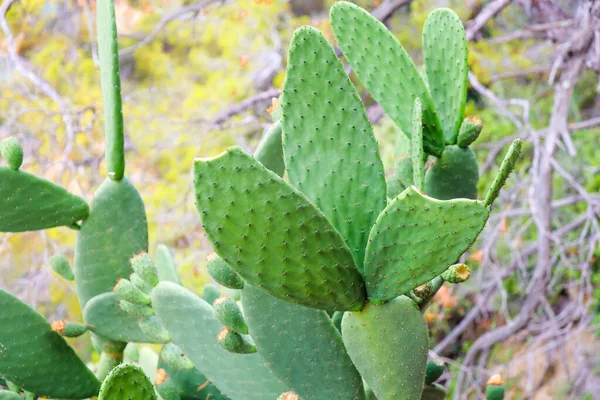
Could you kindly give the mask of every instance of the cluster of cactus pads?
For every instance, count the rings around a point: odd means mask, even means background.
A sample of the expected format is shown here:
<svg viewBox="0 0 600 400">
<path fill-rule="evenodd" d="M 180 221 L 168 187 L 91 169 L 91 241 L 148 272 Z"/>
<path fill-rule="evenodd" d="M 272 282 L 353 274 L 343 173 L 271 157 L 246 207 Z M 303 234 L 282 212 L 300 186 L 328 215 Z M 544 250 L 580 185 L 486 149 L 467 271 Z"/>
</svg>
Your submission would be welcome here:
<svg viewBox="0 0 600 400">
<path fill-rule="evenodd" d="M 194 160 L 193 177 L 197 206 L 204 230 L 214 249 L 207 262 L 209 273 L 226 291 L 209 284 L 201 297 L 183 287 L 168 248 L 157 246 L 154 262 L 148 254 L 148 235 L 144 205 L 135 187 L 126 179 L 116 30 L 113 1 L 97 3 L 99 53 L 105 114 L 107 178 L 97 190 L 91 205 L 55 184 L 20 170 L 24 153 L 14 137 L 0 143 L 0 151 L 9 168 L 0 167 L 0 232 L 19 232 L 67 226 L 78 231 L 73 270 L 63 255 L 53 256 L 51 267 L 67 280 L 74 280 L 83 313 L 82 323 L 58 321 L 51 324 L 15 297 L 0 289 L 0 375 L 7 390 L 0 392 L 0 399 L 44 397 L 66 399 L 180 399 L 283 400 L 444 399 L 447 391 L 436 382 L 444 372 L 443 364 L 428 358 L 429 338 L 423 311 L 443 283 L 461 283 L 469 277 L 469 267 L 458 262 L 485 226 L 491 206 L 519 156 L 521 143 L 514 142 L 483 202 L 477 199 L 478 163 L 470 146 L 483 128 L 480 119 L 464 116 L 467 84 L 467 50 L 463 25 L 452 11 L 438 8 L 429 15 L 423 31 L 424 67 L 420 73 L 395 37 L 368 12 L 350 3 L 338 2 L 331 8 L 331 22 L 339 47 L 358 78 L 398 127 L 395 171 L 387 180 L 372 129 L 358 93 L 329 42 L 315 28 L 301 27 L 291 41 L 285 86 L 270 127 L 253 156 L 234 146 L 216 158 Z M 92 369 L 81 361 L 64 339 L 89 332 L 101 359 Z M 503 399 L 502 379 L 493 377 L 487 389 L 488 399 Z M 134 343 L 163 344 L 160 356 Z"/>
</svg>

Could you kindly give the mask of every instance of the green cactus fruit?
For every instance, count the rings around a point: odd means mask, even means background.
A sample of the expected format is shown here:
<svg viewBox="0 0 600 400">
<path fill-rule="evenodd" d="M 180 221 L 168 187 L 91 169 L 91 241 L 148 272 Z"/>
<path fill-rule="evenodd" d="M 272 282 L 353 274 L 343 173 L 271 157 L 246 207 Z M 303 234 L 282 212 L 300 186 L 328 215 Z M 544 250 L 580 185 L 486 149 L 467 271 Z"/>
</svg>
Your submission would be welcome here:
<svg viewBox="0 0 600 400">
<path fill-rule="evenodd" d="M 456 145 L 448 145 L 441 157 L 436 159 L 434 163 L 428 169 L 425 176 L 425 193 L 434 198 L 441 200 L 447 200 L 459 198 L 473 199 L 477 199 L 477 186 L 479 179 L 479 173 L 477 159 L 475 154 L 471 148 L 462 148 Z"/>
<path fill-rule="evenodd" d="M 237 274 L 225 261 L 214 252 L 211 252 L 207 258 L 207 269 L 210 276 L 218 283 L 226 288 L 237 289 L 242 289 L 244 285 L 244 281 Z"/>
<path fill-rule="evenodd" d="M 229 328 L 223 327 L 217 336 L 217 341 L 223 348 L 232 353 L 241 354 L 252 354 L 257 352 L 256 346 L 251 342 L 247 336 L 243 336 L 238 333 L 228 329 Z"/>
<path fill-rule="evenodd" d="M 285 165 L 283 159 L 282 134 L 282 129 L 281 122 L 277 121 L 269 128 L 265 132 L 254 153 L 255 158 L 261 162 L 265 167 L 280 176 L 282 176 L 285 170 Z"/>
<path fill-rule="evenodd" d="M 59 253 L 50 258 L 50 266 L 54 271 L 65 279 L 70 281 L 74 281 L 74 276 L 73 272 L 69 263 L 64 255 Z"/>
<path fill-rule="evenodd" d="M 140 328 L 151 340 L 145 342 L 152 343 L 152 342 L 159 343 L 166 343 L 171 341 L 171 338 L 168 332 L 155 316 L 151 316 L 142 319 L 137 322 Z"/>
<path fill-rule="evenodd" d="M 143 251 L 147 251 L 148 244 L 147 221 L 143 202 L 135 187 L 126 179 L 117 182 L 107 178 L 97 190 L 91 205 L 90 216 L 84 221 L 78 234 L 75 252 L 74 270 L 78 299 L 83 308 L 92 297 L 103 293 L 111 292 L 120 278 L 126 278 L 133 272 L 129 262 L 131 257 Z"/>
<path fill-rule="evenodd" d="M 23 398 L 18 394 L 14 392 L 10 391 L 2 390 L 0 388 L 0 400 L 23 400 Z"/>
<path fill-rule="evenodd" d="M 98 400 L 156 400 L 156 395 L 152 384 L 141 368 L 132 364 L 121 364 L 112 370 L 103 382 L 98 396 Z"/>
<path fill-rule="evenodd" d="M 272 372 L 305 400 L 334 399 L 363 400 L 362 380 L 347 353 L 341 337 L 326 312 L 300 306 L 275 298 L 247 284 L 242 291 L 242 304 L 251 334 L 260 355 L 266 360 Z"/>
<path fill-rule="evenodd" d="M 348 2 L 340 1 L 331 8 L 330 17 L 335 37 L 347 60 L 373 98 L 382 106 L 386 113 L 406 135 L 410 135 L 412 124 L 412 111 L 414 99 L 419 96 L 423 103 L 423 132 L 424 150 L 429 154 L 440 156 L 444 149 L 444 138 L 442 126 L 436 114 L 434 103 L 410 56 L 390 31 L 379 21 L 362 8 Z"/>
<path fill-rule="evenodd" d="M 121 299 L 135 304 L 142 305 L 147 305 L 151 304 L 151 300 L 148 294 L 145 293 L 130 282 L 129 280 L 122 278 L 117 283 L 113 290 L 116 295 Z"/>
<path fill-rule="evenodd" d="M 341 323 L 343 318 L 344 312 L 339 311 L 335 311 L 331 318 L 331 320 L 332 322 L 337 331 L 341 334 Z"/>
<path fill-rule="evenodd" d="M 117 32 L 114 4 L 114 0 L 106 0 L 98 3 L 96 9 L 98 40 L 98 52 L 100 63 L 101 85 L 104 108 L 105 142 L 106 150 L 105 154 L 108 177 L 119 182 L 123 177 L 125 168 L 124 143 L 121 86 L 119 71 L 119 66 Z"/>
<path fill-rule="evenodd" d="M 385 177 L 377 143 L 360 97 L 331 46 L 319 31 L 311 27 L 302 27 L 296 31 L 291 42 L 282 102 L 283 120 L 283 151 L 290 183 L 320 209 L 346 241 L 351 250 L 359 270 L 361 270 L 369 231 L 380 211 L 386 206 L 386 188 Z"/>
<path fill-rule="evenodd" d="M 371 232 L 367 252 L 365 266 L 365 278 L 369 296 L 376 302 L 389 300 L 431 280 L 443 272 L 469 248 L 483 228 L 489 215 L 489 210 L 479 201 L 461 199 L 442 201 L 426 196 L 413 187 L 407 189 L 389 204 L 378 218 Z"/>
<path fill-rule="evenodd" d="M 161 351 L 159 356 L 163 363 L 167 365 L 173 369 L 180 370 L 189 370 L 194 368 L 194 365 L 190 359 L 186 357 L 182 350 L 176 345 L 172 343 L 168 343 L 162 347 Z"/>
<path fill-rule="evenodd" d="M 169 281 L 181 285 L 181 280 L 174 260 L 170 251 L 168 247 L 162 244 L 157 246 L 156 253 L 155 262 L 157 270 L 158 277 L 160 281 Z"/>
<path fill-rule="evenodd" d="M 439 379 L 445 370 L 445 366 L 443 362 L 439 359 L 435 358 L 428 361 L 427 363 L 425 375 L 425 385 L 431 386 L 435 382 Z"/>
<path fill-rule="evenodd" d="M 203 288 L 203 292 L 202 297 L 207 303 L 212 305 L 215 300 L 221 296 L 222 296 L 222 294 L 220 290 L 216 285 L 210 284 L 206 284 Z"/>
<path fill-rule="evenodd" d="M 419 400 L 423 389 L 428 349 L 428 330 L 423 316 L 413 301 L 405 296 L 399 296 L 383 304 L 368 303 L 362 311 L 345 313 L 342 323 L 342 334 L 344 343 L 353 362 L 363 378 L 379 400 L 401 399 L 406 400 Z"/>
<path fill-rule="evenodd" d="M 0 153 L 7 163 L 10 169 L 17 171 L 21 167 L 23 160 L 23 150 L 20 144 L 17 139 L 13 137 L 10 137 L 0 141 Z"/>
<path fill-rule="evenodd" d="M 194 165 L 194 182 L 196 194 L 196 203 L 205 231 L 215 250 L 245 281 L 276 297 L 309 307 L 342 311 L 362 308 L 365 300 L 364 285 L 350 250 L 341 236 L 322 213 L 301 194 L 253 158 L 235 146 L 220 155 L 210 159 L 196 159 Z"/>
<path fill-rule="evenodd" d="M 498 374 L 491 376 L 487 383 L 486 392 L 486 400 L 504 400 L 505 390 L 503 385 L 504 383 L 503 378 Z"/>
<path fill-rule="evenodd" d="M 157 285 L 159 281 L 158 273 L 157 269 L 150 256 L 146 252 L 142 252 L 134 256 L 131 260 L 131 264 L 134 271 L 140 278 L 148 284 L 153 287 Z"/>
<path fill-rule="evenodd" d="M 168 282 L 160 282 L 152 293 L 152 302 L 157 316 L 171 334 L 173 343 L 179 346 L 186 356 L 190 358 L 198 370 L 211 382 L 220 389 L 222 394 L 232 399 L 261 400 L 275 398 L 287 389 L 278 379 L 273 376 L 260 355 L 256 354 L 241 355 L 229 353 L 218 344 L 216 337 L 222 327 L 221 323 L 216 319 L 212 307 L 203 300 L 181 286 Z"/>
<path fill-rule="evenodd" d="M 83 324 L 61 320 L 55 321 L 51 324 L 51 329 L 59 334 L 64 337 L 68 337 L 72 338 L 81 336 L 88 331 L 88 326 Z"/>
<path fill-rule="evenodd" d="M 483 125 L 481 119 L 475 116 L 467 116 L 463 121 L 460 128 L 458 135 L 457 141 L 457 145 L 462 148 L 466 148 L 476 140 L 479 136 L 482 130 Z"/>
<path fill-rule="evenodd" d="M 129 342 L 126 346 L 123 352 L 123 357 L 125 362 L 131 362 L 135 363 L 139 362 L 139 348 L 137 344 L 132 342 Z"/>
<path fill-rule="evenodd" d="M 503 160 L 499 170 L 486 195 L 483 203 L 487 206 L 491 206 L 497 197 L 501 188 L 510 174 L 513 170 L 520 155 L 522 146 L 522 141 L 519 139 L 515 139 L 512 143 L 508 151 Z"/>
<path fill-rule="evenodd" d="M 413 177 L 413 185 L 417 187 L 419 190 L 423 190 L 424 184 L 423 157 L 423 145 L 422 122 L 422 108 L 421 101 L 418 97 L 415 98 L 412 112 L 413 118 L 412 117 L 411 154 Z"/>
<path fill-rule="evenodd" d="M 127 301 L 121 299 L 119 302 L 120 307 L 127 313 L 133 316 L 140 317 L 146 317 L 153 316 L 154 312 L 151 306 L 146 304 L 138 304 Z"/>
<path fill-rule="evenodd" d="M 115 341 L 121 342 L 156 343 L 169 342 L 160 337 L 154 337 L 150 336 L 143 331 L 138 324 L 140 317 L 130 314 L 123 310 L 120 304 L 120 299 L 113 293 L 105 293 L 91 299 L 83 310 L 83 317 L 87 324 L 90 331 L 105 338 Z"/>
<path fill-rule="evenodd" d="M 51 329 L 50 323 L 26 304 L 7 292 L 0 290 L 0 327 L 0 375 L 9 381 L 28 391 L 34 392 L 41 396 L 60 398 L 85 398 L 93 396 L 97 393 L 100 385 L 98 381 L 73 350 L 59 334 Z"/>
<path fill-rule="evenodd" d="M 157 372 L 157 379 L 155 382 L 155 389 L 161 400 L 181 400 L 182 398 L 180 395 L 179 390 L 175 382 L 170 377 L 166 376 L 166 373 L 164 369 L 158 369 Z M 158 378 L 164 373 L 165 378 L 163 380 Z"/>
<path fill-rule="evenodd" d="M 297 394 L 293 392 L 284 392 L 286 393 L 282 393 L 277 399 L 278 400 L 301 400 L 304 398 L 302 398 Z"/>
<path fill-rule="evenodd" d="M 149 295 L 151 293 L 152 287 L 136 274 L 132 273 L 129 278 L 129 280 L 133 285 L 144 293 Z"/>
<path fill-rule="evenodd" d="M 463 264 L 455 264 L 450 266 L 447 270 L 442 273 L 441 276 L 447 282 L 455 284 L 465 282 L 470 276 L 470 270 L 467 265 Z"/>
<path fill-rule="evenodd" d="M 423 390 L 423 392 L 421 396 L 421 400 L 445 400 L 448 394 L 444 388 L 439 385 L 435 384 L 432 386 L 426 386 Z"/>
<path fill-rule="evenodd" d="M 80 220 L 87 218 L 89 214 L 89 207 L 83 199 L 68 192 L 63 188 L 49 181 L 21 171 L 16 171 L 10 168 L 0 167 L 0 210 L 0 232 L 19 232 L 41 230 L 61 226 L 71 226 Z"/>
<path fill-rule="evenodd" d="M 465 109 L 468 81 L 467 46 L 465 32 L 461 20 L 452 10 L 441 8 L 431 12 L 425 22 L 423 29 L 423 54 L 428 85 L 437 113 L 443 129 L 446 144 L 455 144 Z"/>
<path fill-rule="evenodd" d="M 227 296 L 221 296 L 213 302 L 213 306 L 217 319 L 226 327 L 232 331 L 241 334 L 248 334 L 248 327 L 240 309 L 234 300 Z"/>
</svg>

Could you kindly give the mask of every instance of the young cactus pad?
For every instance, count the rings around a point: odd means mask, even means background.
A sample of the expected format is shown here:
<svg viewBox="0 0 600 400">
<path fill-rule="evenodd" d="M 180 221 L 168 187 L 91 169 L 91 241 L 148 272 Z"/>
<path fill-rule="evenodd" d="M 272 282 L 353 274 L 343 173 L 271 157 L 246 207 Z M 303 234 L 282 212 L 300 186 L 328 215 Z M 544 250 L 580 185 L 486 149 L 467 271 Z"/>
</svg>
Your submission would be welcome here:
<svg viewBox="0 0 600 400">
<path fill-rule="evenodd" d="M 136 365 L 130 364 L 121 364 L 112 370 L 103 382 L 99 393 L 98 400 L 156 400 L 156 395 L 152 384 L 142 369 Z"/>
<path fill-rule="evenodd" d="M 55 398 L 87 398 L 97 394 L 100 384 L 92 373 L 78 357 L 74 351 L 58 333 L 52 330 L 51 325 L 40 315 L 27 305 L 12 295 L 0 289 L 0 335 L 0 376 L 26 390 L 44 396 Z"/>
</svg>

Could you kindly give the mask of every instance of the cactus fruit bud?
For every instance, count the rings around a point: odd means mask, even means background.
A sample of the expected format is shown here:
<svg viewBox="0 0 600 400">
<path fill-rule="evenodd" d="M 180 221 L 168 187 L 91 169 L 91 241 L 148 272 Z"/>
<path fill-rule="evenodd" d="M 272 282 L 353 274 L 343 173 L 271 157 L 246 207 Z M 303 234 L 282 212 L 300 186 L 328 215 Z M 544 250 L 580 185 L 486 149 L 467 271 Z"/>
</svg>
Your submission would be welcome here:
<svg viewBox="0 0 600 400">
<path fill-rule="evenodd" d="M 157 270 L 149 255 L 145 251 L 131 258 L 131 264 L 135 273 L 143 280 L 147 283 L 153 287 L 157 285 L 159 281 Z"/>
<path fill-rule="evenodd" d="M 225 327 L 218 333 L 217 337 L 218 343 L 222 346 L 228 351 L 232 353 L 243 354 L 249 354 L 257 352 L 256 346 L 249 341 L 246 337 L 232 331 Z"/>
<path fill-rule="evenodd" d="M 165 382 L 165 381 L 167 378 L 167 374 L 165 370 L 166 369 L 160 368 L 156 371 L 155 385 L 160 385 Z"/>
<path fill-rule="evenodd" d="M 87 325 L 71 322 L 69 322 L 62 320 L 58 321 L 54 321 L 51 325 L 51 329 L 56 332 L 62 336 L 67 337 L 76 337 L 80 336 L 85 333 L 88 329 Z"/>
<path fill-rule="evenodd" d="M 147 335 L 151 338 L 157 342 L 170 342 L 171 338 L 168 332 L 158 321 L 155 316 L 150 316 L 139 321 L 138 324 L 143 333 Z"/>
<path fill-rule="evenodd" d="M 503 160 L 499 170 L 486 195 L 484 202 L 485 206 L 491 206 L 497 197 L 501 188 L 504 184 L 510 174 L 513 170 L 521 152 L 522 142 L 520 139 L 515 139 L 512 143 L 504 159 Z"/>
<path fill-rule="evenodd" d="M 212 304 L 216 299 L 222 295 L 218 287 L 212 284 L 206 284 L 203 289 L 203 292 L 202 297 L 207 303 Z"/>
<path fill-rule="evenodd" d="M 120 300 L 119 304 L 122 309 L 127 313 L 134 316 L 144 317 L 153 316 L 154 312 L 151 306 L 144 304 L 138 304 L 130 302 L 126 300 Z"/>
<path fill-rule="evenodd" d="M 65 279 L 70 281 L 74 281 L 74 275 L 72 269 L 67 260 L 63 254 L 55 254 L 50 260 L 50 264 L 53 270 Z"/>
<path fill-rule="evenodd" d="M 143 305 L 147 305 L 151 304 L 151 298 L 145 293 L 134 285 L 127 279 L 120 279 L 114 289 L 115 294 L 121 299 L 129 302 L 135 304 Z"/>
<path fill-rule="evenodd" d="M 240 334 L 248 334 L 248 327 L 240 309 L 234 300 L 227 296 L 221 296 L 212 303 L 217 317 L 221 323 L 231 330 Z"/>
<path fill-rule="evenodd" d="M 277 400 L 301 400 L 299 396 L 296 393 L 292 392 L 285 392 L 279 396 Z"/>
<path fill-rule="evenodd" d="M 136 274 L 132 272 L 129 279 L 132 284 L 137 288 L 146 294 L 150 294 L 152 290 L 152 286 L 151 286 L 142 279 Z"/>
<path fill-rule="evenodd" d="M 0 153 L 7 162 L 9 168 L 15 171 L 19 169 L 22 164 L 23 160 L 23 150 L 19 143 L 17 139 L 13 137 L 10 137 L 5 139 L 0 142 Z"/>
<path fill-rule="evenodd" d="M 429 386 L 438 380 L 443 373 L 445 369 L 444 363 L 440 359 L 436 357 L 428 361 L 426 368 L 425 385 Z"/>
<path fill-rule="evenodd" d="M 486 394 L 486 400 L 503 400 L 505 391 L 504 386 L 503 387 L 504 381 L 500 374 L 496 374 L 491 376 L 487 383 Z"/>
<path fill-rule="evenodd" d="M 476 140 L 480 134 L 482 130 L 483 125 L 481 119 L 475 116 L 467 116 L 463 121 L 460 128 L 458 135 L 457 142 L 458 146 L 462 148 L 466 148 Z"/>
<path fill-rule="evenodd" d="M 207 267 L 209 275 L 218 283 L 226 288 L 235 289 L 242 289 L 244 285 L 244 282 L 230 266 L 220 257 L 215 252 L 211 252 L 207 258 Z"/>
<path fill-rule="evenodd" d="M 168 344 L 164 345 L 160 353 L 160 359 L 166 364 L 170 367 L 176 370 L 190 370 L 194 368 L 194 365 L 190 359 L 184 355 L 182 349 L 173 343 Z"/>
<path fill-rule="evenodd" d="M 468 266 L 464 264 L 454 264 L 449 267 L 446 271 L 441 274 L 442 278 L 446 281 L 454 284 L 461 283 L 469 279 L 470 275 L 470 270 Z"/>
</svg>

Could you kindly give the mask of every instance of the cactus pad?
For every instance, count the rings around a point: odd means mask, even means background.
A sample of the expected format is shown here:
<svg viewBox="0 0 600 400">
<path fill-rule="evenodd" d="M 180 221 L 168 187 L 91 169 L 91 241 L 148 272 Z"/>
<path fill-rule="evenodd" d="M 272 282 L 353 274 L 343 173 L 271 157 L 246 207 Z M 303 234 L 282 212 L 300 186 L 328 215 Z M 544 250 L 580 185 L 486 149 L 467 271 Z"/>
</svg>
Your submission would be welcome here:
<svg viewBox="0 0 600 400">
<path fill-rule="evenodd" d="M 279 300 L 247 284 L 242 291 L 242 302 L 244 311 L 250 330 L 251 335 L 257 346 L 259 354 L 266 360 L 273 373 L 304 399 L 308 400 L 331 399 L 363 400 L 362 381 L 346 352 L 340 335 L 333 325 L 325 311 L 312 309 Z"/>
<path fill-rule="evenodd" d="M 216 253 L 212 252 L 207 256 L 207 269 L 210 276 L 218 283 L 226 288 L 235 289 L 240 289 L 244 287 L 244 282 L 230 266 L 220 257 Z"/>
<path fill-rule="evenodd" d="M 100 384 L 92 373 L 78 357 L 73 350 L 57 332 L 52 331 L 50 323 L 26 304 L 7 292 L 0 290 L 0 341 L 0 373 L 4 378 L 25 390 L 33 392 L 41 396 L 60 398 L 87 398 L 97 394 Z"/>
<path fill-rule="evenodd" d="M 31 231 L 51 228 L 59 226 L 69 226 L 87 217 L 89 213 L 88 205 L 83 199 L 68 192 L 63 188 L 49 181 L 24 172 L 4 167 L 0 167 L 0 213 L 0 232 L 18 232 Z"/>
<path fill-rule="evenodd" d="M 377 302 L 391 299 L 429 281 L 446 270 L 453 263 L 469 248 L 483 228 L 489 215 L 489 210 L 479 201 L 461 199 L 441 201 L 428 197 L 412 187 L 407 189 L 389 204 L 379 217 L 371 232 L 365 263 L 365 277 L 368 293 L 372 300 Z"/>
<path fill-rule="evenodd" d="M 425 193 L 434 198 L 441 200 L 446 200 L 458 198 L 477 199 L 477 186 L 479 179 L 478 163 L 475 154 L 471 148 L 462 148 L 456 145 L 448 145 L 441 157 L 435 160 L 434 164 L 427 170 L 425 177 Z"/>
<path fill-rule="evenodd" d="M 426 322 L 414 302 L 406 296 L 401 296 L 383 304 L 367 304 L 361 312 L 346 312 L 342 322 L 342 331 L 344 343 L 352 360 L 370 388 L 379 400 L 419 400 L 423 389 L 428 349 L 428 334 Z"/>
<path fill-rule="evenodd" d="M 436 107 L 436 111 L 442 126 L 446 143 L 455 144 L 463 116 L 466 102 L 468 69 L 467 60 L 467 44 L 463 24 L 456 13 L 448 9 L 436 9 L 430 13 L 423 28 L 423 53 L 429 91 Z"/>
<path fill-rule="evenodd" d="M 219 332 L 217 335 L 217 341 L 223 348 L 232 353 L 241 354 L 252 354 L 257 352 L 256 346 L 252 343 L 249 337 L 244 335 L 244 336 L 234 331 L 224 327 Z"/>
<path fill-rule="evenodd" d="M 153 289 L 152 296 L 153 306 L 157 316 L 172 336 L 172 341 L 181 348 L 186 356 L 190 358 L 198 370 L 219 388 L 223 394 L 233 399 L 256 400 L 262 400 L 275 398 L 281 393 L 286 391 L 286 387 L 276 378 L 272 374 L 265 364 L 264 360 L 257 354 L 241 355 L 229 353 L 218 344 L 216 336 L 222 328 L 221 323 L 216 319 L 212 307 L 203 300 L 181 286 L 168 282 L 161 282 Z"/>
<path fill-rule="evenodd" d="M 282 136 L 282 128 L 281 123 L 277 121 L 270 128 L 266 130 L 254 153 L 255 158 L 261 162 L 265 167 L 280 176 L 282 176 L 285 170 L 285 165 L 283 159 Z"/>
<path fill-rule="evenodd" d="M 353 253 L 357 266 L 361 270 L 369 231 L 380 211 L 386 206 L 386 183 L 378 147 L 363 105 L 360 98 L 331 46 L 319 31 L 311 27 L 303 27 L 297 30 L 290 45 L 289 58 L 282 103 L 283 119 L 283 150 L 290 183 L 309 198 L 325 215 L 345 239 Z"/>
<path fill-rule="evenodd" d="M 74 276 L 73 272 L 69 263 L 64 255 L 59 253 L 51 257 L 50 262 L 51 268 L 57 273 L 65 279 L 72 281 L 74 280 Z"/>
<path fill-rule="evenodd" d="M 103 382 L 99 393 L 98 400 L 156 400 L 156 396 L 153 385 L 140 367 L 132 364 L 121 364 L 112 370 Z"/>
<path fill-rule="evenodd" d="M 158 277 L 160 281 L 169 281 L 181 285 L 181 280 L 174 260 L 172 256 L 171 252 L 168 247 L 163 244 L 157 245 L 156 251 L 155 262 L 157 270 Z"/>
<path fill-rule="evenodd" d="M 475 116 L 469 116 L 464 119 L 462 123 L 458 134 L 457 141 L 458 146 L 463 148 L 467 147 L 475 141 L 479 136 L 482 130 L 483 126 L 481 119 Z"/>
<path fill-rule="evenodd" d="M 322 213 L 302 195 L 276 175 L 237 147 L 233 148 L 212 159 L 197 159 L 194 164 L 194 177 L 197 205 L 206 234 L 217 252 L 244 280 L 276 297 L 310 307 L 334 310 L 361 309 L 366 298 L 362 278 L 356 267 L 350 250 L 340 235 Z"/>
<path fill-rule="evenodd" d="M 235 332 L 242 334 L 248 334 L 248 327 L 240 309 L 236 302 L 230 297 L 226 296 L 222 296 L 213 301 L 213 306 L 216 316 L 224 326 Z"/>
<path fill-rule="evenodd" d="M 142 251 L 147 251 L 148 241 L 147 224 L 144 205 L 137 191 L 127 179 L 116 181 L 107 178 L 98 189 L 91 205 L 90 216 L 82 225 L 78 235 L 75 251 L 75 277 L 78 297 L 82 308 L 93 297 L 99 294 L 112 291 L 119 279 L 128 277 L 131 273 L 130 258 Z"/>
<path fill-rule="evenodd" d="M 444 148 L 444 138 L 441 124 L 436 114 L 433 101 L 410 56 L 389 30 L 379 21 L 362 8 L 347 2 L 338 2 L 330 10 L 331 22 L 336 39 L 351 66 L 371 95 L 405 134 L 410 135 L 412 122 L 411 118 L 414 98 L 418 97 L 422 99 L 424 128 L 423 132 L 424 148 L 428 154 L 439 156 Z"/>
<path fill-rule="evenodd" d="M 15 171 L 19 169 L 22 164 L 23 160 L 23 150 L 17 139 L 13 137 L 10 137 L 0 141 L 0 153 L 7 162 L 9 168 Z"/>
</svg>

